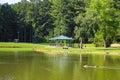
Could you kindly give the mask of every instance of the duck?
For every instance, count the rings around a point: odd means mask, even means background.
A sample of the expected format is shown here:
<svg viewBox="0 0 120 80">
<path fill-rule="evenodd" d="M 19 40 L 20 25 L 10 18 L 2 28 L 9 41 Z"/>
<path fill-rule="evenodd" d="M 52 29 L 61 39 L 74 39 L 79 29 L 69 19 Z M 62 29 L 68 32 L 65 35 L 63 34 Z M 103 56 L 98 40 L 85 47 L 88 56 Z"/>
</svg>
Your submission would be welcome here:
<svg viewBox="0 0 120 80">
<path fill-rule="evenodd" d="M 85 68 L 86 68 L 89 66 L 87 65 L 82 66 Z"/>
<path fill-rule="evenodd" d="M 90 68 L 97 68 L 99 66 L 91 66 L 85 65 L 82 67 L 87 68 L 89 67 Z"/>
</svg>

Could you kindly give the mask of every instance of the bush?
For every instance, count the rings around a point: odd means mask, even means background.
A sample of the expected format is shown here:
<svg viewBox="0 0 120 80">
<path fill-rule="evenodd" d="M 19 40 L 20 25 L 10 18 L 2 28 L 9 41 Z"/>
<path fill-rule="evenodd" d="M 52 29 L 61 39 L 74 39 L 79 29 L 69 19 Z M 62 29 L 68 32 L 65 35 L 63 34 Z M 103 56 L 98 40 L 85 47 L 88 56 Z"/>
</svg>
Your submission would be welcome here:
<svg viewBox="0 0 120 80">
<path fill-rule="evenodd" d="M 97 35 L 95 35 L 94 42 L 95 47 L 103 47 L 103 40 L 101 36 Z"/>
</svg>

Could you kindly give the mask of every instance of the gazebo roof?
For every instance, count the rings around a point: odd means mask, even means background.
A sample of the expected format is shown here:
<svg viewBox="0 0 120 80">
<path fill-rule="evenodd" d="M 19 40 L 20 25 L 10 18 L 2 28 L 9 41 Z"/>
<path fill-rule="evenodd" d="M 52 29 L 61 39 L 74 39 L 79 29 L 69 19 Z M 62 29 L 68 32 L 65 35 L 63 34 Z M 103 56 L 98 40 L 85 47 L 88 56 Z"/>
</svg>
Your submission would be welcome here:
<svg viewBox="0 0 120 80">
<path fill-rule="evenodd" d="M 49 39 L 52 40 L 71 40 L 73 39 L 66 36 L 62 35 Z"/>
</svg>

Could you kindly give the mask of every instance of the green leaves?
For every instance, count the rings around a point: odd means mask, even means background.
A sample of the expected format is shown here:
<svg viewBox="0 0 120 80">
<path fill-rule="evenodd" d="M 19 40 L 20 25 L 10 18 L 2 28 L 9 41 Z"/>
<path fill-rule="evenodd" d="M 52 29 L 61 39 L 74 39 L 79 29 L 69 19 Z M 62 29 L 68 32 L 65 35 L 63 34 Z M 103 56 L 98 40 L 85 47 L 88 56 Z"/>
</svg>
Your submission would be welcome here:
<svg viewBox="0 0 120 80">
<path fill-rule="evenodd" d="M 118 27 L 116 24 L 115 17 L 116 15 L 115 14 L 116 10 L 114 6 L 114 1 L 112 0 L 107 1 L 109 0 L 97 0 L 100 2 L 95 2 L 92 4 L 98 4 L 96 5 L 92 5 L 92 9 L 93 9 L 99 13 L 97 16 L 98 18 L 98 25 L 97 23 L 98 27 L 99 27 L 97 32 L 95 33 L 101 35 L 102 37 L 100 38 L 104 39 L 105 43 L 104 46 L 108 43 L 106 41 L 113 38 L 115 36 L 116 32 L 116 31 Z"/>
<path fill-rule="evenodd" d="M 13 41 L 13 39 L 18 37 L 18 31 L 20 34 L 19 33 L 20 39 L 20 41 L 27 42 L 31 42 L 33 38 L 36 42 L 46 41 L 43 39 L 48 39 L 54 36 L 57 36 L 62 34 L 67 36 L 74 37 L 77 39 L 75 40 L 83 39 L 84 42 L 88 42 L 89 38 L 91 40 L 95 39 L 100 42 L 103 43 L 102 41 L 114 40 L 114 36 L 115 36 L 119 34 L 120 20 L 120 1 L 118 0 L 71 0 L 32 0 L 28 1 L 26 0 L 22 0 L 21 2 L 7 6 L 2 7 L 3 5 L 0 6 L 0 21 L 1 19 L 0 26 L 0 35 L 3 35 L 9 37 L 7 38 L 3 37 L 0 36 L 1 41 L 8 41 L 8 38 L 11 38 Z M 98 40 L 99 38 L 100 40 L 100 41 Z"/>
</svg>

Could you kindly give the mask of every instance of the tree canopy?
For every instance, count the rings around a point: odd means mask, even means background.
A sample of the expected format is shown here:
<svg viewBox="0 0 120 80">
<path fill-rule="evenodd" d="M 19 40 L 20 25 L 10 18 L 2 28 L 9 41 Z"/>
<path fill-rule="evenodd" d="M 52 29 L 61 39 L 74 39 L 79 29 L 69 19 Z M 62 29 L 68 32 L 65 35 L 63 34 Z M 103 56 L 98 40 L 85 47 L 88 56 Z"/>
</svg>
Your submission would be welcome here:
<svg viewBox="0 0 120 80">
<path fill-rule="evenodd" d="M 120 14 L 120 1 L 118 0 L 69 0 L 31 0 L 29 1 L 25 0 L 21 0 L 21 2 L 15 3 L 10 5 L 6 3 L 0 5 L 0 41 L 13 41 L 14 39 L 18 39 L 22 42 L 46 42 L 52 37 L 62 35 L 64 35 L 75 38 L 75 41 L 80 42 L 80 45 L 82 49 L 82 42 L 86 43 L 90 42 L 95 44 L 96 46 L 100 46 L 109 47 L 111 43 L 116 41 L 120 41 Z"/>
</svg>

